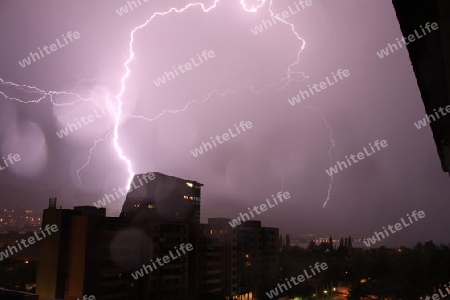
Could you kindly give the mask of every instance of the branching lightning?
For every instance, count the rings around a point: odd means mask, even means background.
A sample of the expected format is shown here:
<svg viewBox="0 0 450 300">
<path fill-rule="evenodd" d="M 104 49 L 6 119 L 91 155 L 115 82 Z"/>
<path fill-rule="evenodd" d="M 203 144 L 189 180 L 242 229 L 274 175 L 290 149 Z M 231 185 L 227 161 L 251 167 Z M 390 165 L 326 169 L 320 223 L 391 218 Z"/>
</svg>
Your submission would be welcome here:
<svg viewBox="0 0 450 300">
<path fill-rule="evenodd" d="M 305 106 L 305 108 L 314 110 L 316 112 L 320 115 L 324 123 L 325 127 L 329 130 L 330 134 L 329 133 L 330 148 L 328 149 L 328 153 L 330 166 L 332 166 L 332 155 L 331 157 L 332 150 L 335 146 L 335 141 L 333 138 L 333 131 L 331 127 L 329 125 L 327 120 L 323 114 L 318 108 L 309 106 Z M 328 188 L 326 201 L 323 204 L 323 208 L 325 208 L 327 204 L 331 197 L 331 193 L 333 180 L 333 173 L 330 177 L 330 182 Z"/>
<path fill-rule="evenodd" d="M 89 165 L 93 151 L 94 151 L 98 143 L 105 141 L 109 136 L 111 132 L 111 129 L 109 128 L 106 133 L 104 137 L 95 141 L 93 145 L 90 149 L 88 157 L 86 160 L 86 161 L 83 166 L 80 167 L 77 171 L 78 186 L 81 186 L 82 182 L 80 172 L 88 165 Z"/>
<path fill-rule="evenodd" d="M 301 74 L 305 78 L 310 77 L 301 72 L 292 70 L 299 65 L 301 52 L 306 48 L 306 41 L 302 38 L 296 30 L 294 24 L 288 22 L 274 13 L 272 9 L 273 0 L 270 0 L 269 8 L 270 16 L 276 19 L 280 22 L 288 26 L 294 34 L 299 42 L 299 48 L 296 59 L 293 63 L 289 64 L 286 71 L 286 75 L 275 83 L 269 84 L 260 89 L 254 86 L 241 86 L 231 90 L 220 91 L 216 90 L 212 90 L 202 99 L 189 101 L 183 108 L 172 110 L 164 110 L 153 117 L 146 117 L 142 115 L 126 115 L 129 117 L 149 121 L 155 121 L 167 113 L 174 114 L 182 112 L 188 109 L 191 105 L 203 103 L 211 99 L 213 95 L 221 96 L 236 93 L 242 90 L 248 90 L 254 93 L 259 94 L 269 90 L 278 90 L 285 89 L 291 82 L 296 80 L 291 76 L 294 74 Z M 120 107 L 121 105 L 121 97 L 124 91 L 124 82 L 128 77 L 130 73 L 128 65 L 132 60 L 134 56 L 133 48 L 134 34 L 137 30 L 144 28 L 156 15 L 164 15 L 173 11 L 181 12 L 195 5 L 200 5 L 205 13 L 216 6 L 219 0 L 216 0 L 212 6 L 207 9 L 200 3 L 190 4 L 179 10 L 172 8 L 168 11 L 164 13 L 158 13 L 154 15 L 142 25 L 135 28 L 132 32 L 130 46 L 130 56 L 125 65 L 127 72 L 122 81 L 123 88 L 117 98 Z M 329 138 L 330 140 L 330 147 L 328 151 L 330 166 L 332 162 L 331 155 L 332 150 L 335 146 L 335 142 L 333 138 L 333 132 L 322 112 L 317 108 L 308 106 L 307 109 L 312 109 L 320 115 L 324 122 L 324 124 L 330 132 Z M 245 0 L 240 0 L 240 3 L 246 12 L 256 12 L 265 4 L 265 0 L 260 0 L 258 5 L 247 7 Z M 331 175 L 326 200 L 323 205 L 324 208 L 331 197 L 332 184 L 333 180 L 333 175 Z M 132 179 L 132 172 L 130 167 L 129 169 L 131 176 L 130 183 Z M 122 152 L 117 142 L 117 146 L 122 156 Z M 119 124 L 118 119 L 115 124 Z M 126 163 L 129 164 L 129 159 Z M 283 184 L 284 186 L 284 177 Z"/>
<path fill-rule="evenodd" d="M 11 82 L 5 81 L 0 78 L 0 84 L 8 87 L 9 86 L 19 90 L 29 93 L 35 93 L 39 95 L 38 98 L 30 100 L 25 100 L 19 99 L 15 97 L 11 97 L 5 94 L 4 92 L 0 91 L 0 95 L 1 95 L 7 99 L 16 101 L 22 103 L 26 104 L 31 103 L 39 103 L 44 100 L 48 96 L 49 96 L 51 103 L 56 106 L 73 105 L 81 101 L 87 102 L 91 101 L 95 103 L 94 99 L 90 98 L 84 98 L 77 94 L 72 92 L 62 91 L 46 91 L 38 88 L 38 87 L 30 85 L 21 85 Z M 72 96 L 76 98 L 76 100 L 72 102 L 62 103 L 56 103 L 53 97 L 55 95 L 61 95 Z"/>
<path fill-rule="evenodd" d="M 126 83 L 131 74 L 130 63 L 135 59 L 134 45 L 136 33 L 147 26 L 154 19 L 159 16 L 165 16 L 171 13 L 181 13 L 193 7 L 200 7 L 206 13 L 215 8 L 220 0 L 215 0 L 209 7 L 202 3 L 190 3 L 181 8 L 172 7 L 164 12 L 155 12 L 142 24 L 136 27 L 130 32 L 129 51 L 128 57 L 123 64 L 125 72 L 120 81 L 120 91 L 115 97 L 117 105 L 114 109 L 113 144 L 119 158 L 125 163 L 128 173 L 127 186 L 130 186 L 134 174 L 131 161 L 125 154 L 119 143 L 119 128 L 123 117 L 141 119 L 147 121 L 154 121 L 166 114 L 173 114 L 182 112 L 188 109 L 191 105 L 204 103 L 209 100 L 214 96 L 224 96 L 244 90 L 248 90 L 255 94 L 259 94 L 269 90 L 279 90 L 284 89 L 292 82 L 297 80 L 292 76 L 296 74 L 300 74 L 305 78 L 309 77 L 302 72 L 294 71 L 295 67 L 299 66 L 301 52 L 305 49 L 306 43 L 300 36 L 296 30 L 294 25 L 276 15 L 272 10 L 273 0 L 271 0 L 268 9 L 270 13 L 271 17 L 288 26 L 296 37 L 299 42 L 299 48 L 296 60 L 292 63 L 288 65 L 285 76 L 276 82 L 265 86 L 261 88 L 254 86 L 239 86 L 232 90 L 219 91 L 215 90 L 210 91 L 203 99 L 189 101 L 183 108 L 172 110 L 164 110 L 152 118 L 140 115 L 123 114 L 123 98 L 126 91 Z M 39 96 L 31 100 L 23 100 L 9 96 L 0 90 L 0 94 L 7 99 L 17 101 L 21 103 L 39 103 L 48 96 L 52 104 L 56 106 L 73 105 L 81 101 L 87 102 L 90 101 L 102 108 L 93 98 L 84 98 L 75 93 L 64 91 L 44 91 L 34 86 L 26 85 L 21 85 L 5 81 L 0 78 L 0 85 L 9 86 L 30 93 L 35 93 Z M 82 167 L 77 170 L 77 177 L 81 185 L 81 178 L 80 173 L 83 168 L 90 164 L 92 154 L 98 143 L 107 140 L 111 132 L 110 128 L 103 138 L 96 140 L 90 149 L 88 158 Z M 304 107 L 314 110 L 322 117 L 325 126 L 329 129 L 330 133 L 329 139 L 331 145 L 328 152 L 331 166 L 331 152 L 335 145 L 333 138 L 333 132 L 324 116 L 318 108 L 310 107 Z M 244 0 L 239 1 L 244 10 L 248 12 L 256 12 L 265 5 L 266 0 L 258 0 L 258 5 L 247 5 Z M 71 102 L 57 103 L 52 97 L 56 95 L 61 95 L 71 96 L 76 99 Z M 330 198 L 333 178 L 331 175 L 330 184 L 328 190 L 327 198 L 323 205 L 325 207 Z M 282 189 L 284 189 L 284 175 L 282 181 Z"/>
<path fill-rule="evenodd" d="M 278 90 L 286 88 L 292 81 L 296 81 L 290 76 L 293 74 L 302 74 L 304 78 L 309 78 L 302 72 L 297 72 L 292 70 L 295 66 L 299 65 L 300 55 L 307 43 L 300 36 L 296 31 L 294 25 L 275 15 L 272 10 L 273 0 L 270 1 L 269 9 L 270 15 L 290 27 L 298 40 L 300 45 L 296 61 L 290 64 L 287 69 L 285 77 L 274 83 L 266 85 L 259 89 L 255 86 L 240 86 L 230 90 L 221 91 L 215 90 L 210 91 L 203 99 L 190 101 L 182 108 L 174 110 L 164 110 L 157 115 L 151 118 L 140 115 L 127 115 L 128 117 L 150 121 L 154 121 L 166 114 L 169 113 L 173 114 L 182 112 L 189 108 L 193 104 L 200 104 L 209 100 L 213 95 L 223 96 L 236 93 L 242 90 L 248 90 L 256 94 L 260 94 L 268 90 Z M 132 33 L 130 47 L 130 53 L 133 53 L 125 64 L 127 71 L 125 78 L 129 75 L 129 71 L 128 64 L 134 56 L 132 47 L 132 43 L 134 40 L 134 32 L 138 29 L 145 27 L 155 15 L 164 15 L 173 11 L 181 12 L 194 5 L 200 5 L 205 13 L 214 8 L 220 0 L 215 0 L 214 4 L 209 8 L 207 10 L 202 3 L 197 3 L 191 4 L 179 10 L 172 8 L 168 11 L 164 13 L 157 13 L 154 15 L 142 25 L 135 28 Z M 259 4 L 248 7 L 244 0 L 240 0 L 240 3 L 246 12 L 256 12 L 265 4 L 266 0 L 258 0 Z"/>
<path fill-rule="evenodd" d="M 124 154 L 122 149 L 119 144 L 119 126 L 122 116 L 122 98 L 125 91 L 125 84 L 130 75 L 130 70 L 129 65 L 134 59 L 135 55 L 133 47 L 135 39 L 135 34 L 140 30 L 148 25 L 152 20 L 158 16 L 164 16 L 173 12 L 179 13 L 183 12 L 192 7 L 196 6 L 200 6 L 204 12 L 208 12 L 212 9 L 215 8 L 219 0 L 215 0 L 211 6 L 206 8 L 203 3 L 190 3 L 183 8 L 179 9 L 172 7 L 166 12 L 157 12 L 151 15 L 152 16 L 142 24 L 136 27 L 132 30 L 130 35 L 129 50 L 129 56 L 124 65 L 126 71 L 124 75 L 121 80 L 121 88 L 119 93 L 116 97 L 117 103 L 117 108 L 115 117 L 114 134 L 114 146 L 118 154 L 119 158 L 125 162 L 129 175 L 126 186 L 130 186 L 134 175 L 132 168 L 131 161 Z"/>
</svg>

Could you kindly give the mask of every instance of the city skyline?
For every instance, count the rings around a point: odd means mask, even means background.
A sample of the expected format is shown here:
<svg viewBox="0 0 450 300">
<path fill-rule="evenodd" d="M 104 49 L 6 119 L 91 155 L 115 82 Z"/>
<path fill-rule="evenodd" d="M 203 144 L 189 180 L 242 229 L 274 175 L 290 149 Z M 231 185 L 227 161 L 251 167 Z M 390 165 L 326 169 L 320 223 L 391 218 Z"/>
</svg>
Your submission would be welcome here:
<svg viewBox="0 0 450 300">
<path fill-rule="evenodd" d="M 40 225 L 41 215 L 39 212 L 31 210 L 12 208 L 14 209 L 7 209 L 0 206 L 0 233 L 7 234 L 11 232 L 15 233 L 20 232 L 24 234 L 36 231 Z M 339 234 L 335 233 L 331 230 L 323 233 L 305 232 L 298 234 L 294 234 L 280 229 L 280 232 L 284 237 L 286 234 L 291 236 L 291 245 L 306 249 L 311 240 L 314 240 L 317 244 L 328 240 L 331 235 L 335 246 L 339 245 L 340 238 L 344 238 L 350 235 L 355 247 L 363 248 L 367 246 L 364 242 L 365 239 L 370 239 L 370 234 L 367 236 L 355 236 L 351 231 Z M 401 246 L 412 247 L 419 243 L 427 242 L 430 240 L 412 240 L 405 242 L 401 242 L 387 238 L 383 238 L 374 245 L 371 246 L 377 248 L 383 246 L 391 248 L 395 248 Z M 212 218 L 225 219 L 231 224 L 233 220 L 232 216 L 216 215 L 218 216 L 202 216 L 202 224 L 206 224 L 207 220 Z M 16 221 L 11 225 L 13 219 L 10 219 L 10 224 L 8 224 L 7 218 L 1 217 L 2 214 L 8 213 L 8 210 L 14 214 L 18 218 L 22 220 L 23 224 Z M 32 214 L 35 218 L 29 217 L 30 220 L 24 220 L 27 216 L 27 214 Z M 121 210 L 117 210 L 114 216 L 119 216 Z M 104 206 L 89 205 L 93 208 L 99 208 Z M 72 209 L 75 207 L 65 207 L 59 206 L 63 209 Z M 262 220 L 255 218 L 254 221 L 262 222 Z M 25 212 L 25 215 L 21 215 L 20 212 Z M 243 225 L 245 222 L 241 222 Z"/>
<path fill-rule="evenodd" d="M 391 248 L 383 247 L 379 235 L 385 240 L 388 230 L 383 226 L 384 232 L 376 232 L 371 242 L 377 246 L 372 248 L 364 239 L 365 248 L 354 243 L 359 238 L 343 237 L 314 238 L 314 234 L 308 234 L 309 242 L 306 247 L 300 247 L 288 234 L 284 237 L 278 228 L 263 227 L 259 220 L 247 220 L 238 226 L 231 226 L 231 218 L 208 218 L 208 223 L 200 224 L 201 183 L 155 172 L 136 175 L 134 179 L 145 175 L 151 179 L 128 193 L 120 217 L 105 217 L 106 209 L 93 206 L 80 206 L 69 209 L 58 206 L 57 197 L 49 198 L 48 208 L 43 211 L 41 237 L 34 230 L 34 235 L 39 242 L 39 253 L 36 290 L 28 288 L 36 294 L 29 294 L 32 299 L 45 299 L 56 296 L 71 300 L 86 294 L 95 294 L 100 299 L 114 295 L 118 299 L 157 297 L 162 295 L 168 299 L 179 299 L 188 295 L 195 295 L 194 299 L 209 299 L 213 294 L 240 299 L 259 299 L 264 292 L 270 299 L 284 293 L 312 293 L 316 273 L 311 266 L 298 276 L 299 283 L 288 276 L 285 283 L 279 281 L 279 275 L 292 273 L 276 272 L 284 262 L 278 259 L 303 250 L 323 257 L 326 261 L 333 257 L 350 261 L 353 255 L 370 257 L 374 250 L 380 253 L 400 253 L 411 250 L 404 246 Z M 26 249 L 37 241 L 27 233 L 15 236 L 22 241 L 14 245 L 10 236 L 0 237 L 3 243 L 1 261 L 14 255 L 14 262 L 25 259 L 25 264 L 36 259 L 36 254 Z M 359 293 L 355 287 L 349 288 L 341 283 L 337 286 L 328 281 L 330 277 L 326 271 L 318 280 L 335 295 L 339 286 L 345 295 Z M 406 216 L 410 223 L 400 220 L 406 228 L 426 215 L 423 211 L 414 211 Z M 435 247 L 432 241 L 416 244 L 412 251 Z M 120 292 L 113 293 L 110 289 L 105 290 L 100 287 L 105 283 Z M 53 232 L 62 231 L 56 236 L 45 237 L 44 230 L 50 235 L 50 228 Z M 21 293 L 0 288 L 0 294 Z M 155 280 L 164 280 L 163 286 L 155 285 Z M 320 266 L 323 271 L 329 268 L 324 261 Z M 173 273 L 174 266 L 184 271 Z M 444 245 L 440 245 L 440 251 L 449 249 Z M 279 192 L 279 198 L 290 195 Z M 90 277 L 89 283 L 78 285 Z M 314 268 L 320 273 L 317 261 Z M 142 280 L 149 275 L 152 281 Z M 276 286 L 266 293 L 268 286 Z M 125 279 L 130 280 L 130 285 L 126 285 Z M 387 228 L 393 233 L 392 225 Z M 344 279 L 348 271 L 342 273 Z M 306 280 L 299 288 L 295 287 Z M 203 292 L 209 295 L 199 296 Z M 32 213 L 31 209 L 24 213 Z M 371 278 L 360 280 L 365 282 Z M 222 262 L 219 268 L 218 261 Z"/>
</svg>

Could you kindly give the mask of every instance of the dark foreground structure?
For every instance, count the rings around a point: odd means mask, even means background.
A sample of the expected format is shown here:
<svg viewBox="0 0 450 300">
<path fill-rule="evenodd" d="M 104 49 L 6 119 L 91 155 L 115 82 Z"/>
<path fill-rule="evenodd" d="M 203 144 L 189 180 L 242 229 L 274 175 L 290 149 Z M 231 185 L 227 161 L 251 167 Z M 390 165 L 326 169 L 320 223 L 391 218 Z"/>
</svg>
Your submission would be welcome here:
<svg viewBox="0 0 450 300">
<path fill-rule="evenodd" d="M 134 300 L 161 299 L 167 300 L 190 299 L 253 299 L 253 296 L 264 294 L 268 286 L 274 286 L 279 279 L 279 230 L 275 228 L 263 228 L 260 221 L 248 221 L 233 229 L 228 218 L 213 218 L 208 220 L 208 224 L 200 224 L 201 183 L 155 172 L 153 179 L 132 190 L 127 196 L 120 217 L 106 217 L 106 209 L 87 206 L 81 206 L 70 209 L 57 209 L 56 198 L 50 199 L 48 209 L 44 210 L 42 226 L 56 224 L 60 230 L 41 241 L 38 264 L 36 292 L 41 300 L 56 299 L 75 300 L 91 294 L 98 299 Z M 192 244 L 192 250 L 183 254 L 180 249 Z M 171 258 L 166 262 L 159 264 L 164 257 Z M 178 251 L 180 255 L 169 257 Z"/>
<path fill-rule="evenodd" d="M 446 0 L 393 0 L 393 2 L 403 35 L 406 37 L 411 34 L 416 30 L 420 33 L 421 26 L 425 26 L 427 22 L 437 22 L 440 28 L 435 32 L 408 44 L 407 47 L 421 94 L 427 115 L 432 116 L 437 120 L 430 123 L 442 167 L 445 172 L 450 172 L 450 116 L 438 118 L 433 114 L 440 109 L 450 105 L 450 1 Z"/>
</svg>

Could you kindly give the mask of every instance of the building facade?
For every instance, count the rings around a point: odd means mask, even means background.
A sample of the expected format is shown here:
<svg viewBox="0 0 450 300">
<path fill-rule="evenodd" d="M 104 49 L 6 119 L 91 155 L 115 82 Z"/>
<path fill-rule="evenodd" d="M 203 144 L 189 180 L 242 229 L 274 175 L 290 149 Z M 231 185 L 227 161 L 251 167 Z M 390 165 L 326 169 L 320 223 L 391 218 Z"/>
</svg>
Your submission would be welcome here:
<svg viewBox="0 0 450 300">
<path fill-rule="evenodd" d="M 105 217 L 106 209 L 87 206 L 80 206 L 73 209 L 56 209 L 56 199 L 51 199 L 48 208 L 44 210 L 42 226 L 56 224 L 60 230 L 41 241 L 37 279 L 37 292 L 40 300 L 56 299 L 75 300 L 86 295 L 93 295 L 98 299 L 134 300 L 161 299 L 167 300 L 202 299 L 203 295 L 214 295 L 229 299 L 254 299 L 265 292 L 267 287 L 275 285 L 279 276 L 279 232 L 277 228 L 263 228 L 260 221 L 247 221 L 234 228 L 228 223 L 232 220 L 225 218 L 209 218 L 207 224 L 200 224 L 201 183 L 153 172 L 154 178 L 130 191 L 127 195 L 120 217 Z M 155 261 L 161 259 L 182 245 L 192 244 L 193 249 L 156 268 Z M 135 176 L 134 180 L 142 179 L 142 174 Z"/>
</svg>

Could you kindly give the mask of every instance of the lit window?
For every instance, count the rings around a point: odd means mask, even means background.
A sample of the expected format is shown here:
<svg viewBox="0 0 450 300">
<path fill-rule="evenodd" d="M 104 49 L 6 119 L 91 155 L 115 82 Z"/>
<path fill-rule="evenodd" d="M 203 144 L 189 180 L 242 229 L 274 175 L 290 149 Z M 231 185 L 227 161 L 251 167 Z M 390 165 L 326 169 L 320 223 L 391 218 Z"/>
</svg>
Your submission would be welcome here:
<svg viewBox="0 0 450 300">
<path fill-rule="evenodd" d="M 152 204 L 148 204 L 148 209 L 153 209 L 154 207 L 154 205 Z"/>
<path fill-rule="evenodd" d="M 134 206 L 135 208 L 139 208 L 140 205 L 139 204 L 135 204 Z"/>
<path fill-rule="evenodd" d="M 192 189 L 193 185 L 191 182 L 190 182 L 186 182 L 187 186 L 191 187 Z"/>
</svg>

